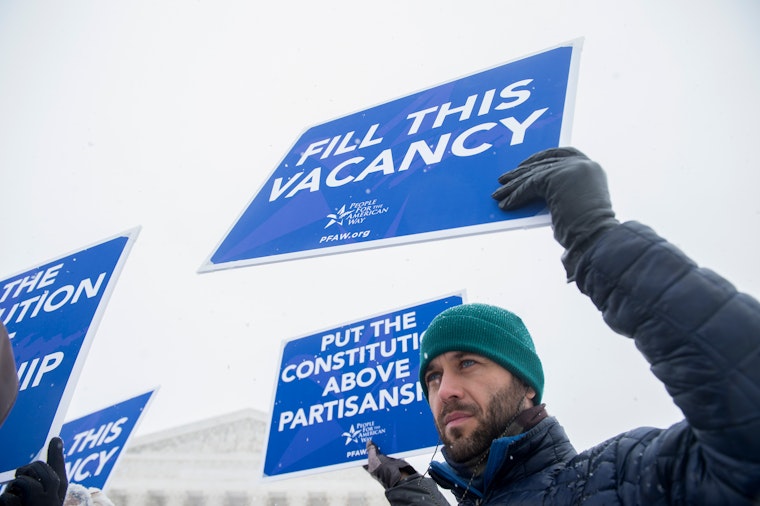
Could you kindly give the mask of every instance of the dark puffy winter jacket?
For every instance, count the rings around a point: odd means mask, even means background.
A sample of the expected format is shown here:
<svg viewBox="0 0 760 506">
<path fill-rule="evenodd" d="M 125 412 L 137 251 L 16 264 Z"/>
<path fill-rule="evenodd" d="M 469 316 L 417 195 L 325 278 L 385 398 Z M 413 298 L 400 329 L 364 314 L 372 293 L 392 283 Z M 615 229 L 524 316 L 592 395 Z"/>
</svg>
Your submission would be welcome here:
<svg viewBox="0 0 760 506">
<path fill-rule="evenodd" d="M 660 504 L 717 505 L 760 504 L 760 304 L 753 298 L 736 290 L 730 283 L 713 272 L 698 267 L 680 251 L 640 223 L 630 222 L 608 230 L 580 261 L 576 273 L 576 284 L 602 312 L 606 323 L 618 333 L 632 338 L 685 416 L 685 420 L 667 429 L 641 428 L 624 433 L 577 455 L 557 420 L 550 417 L 517 438 L 503 438 L 493 443 L 487 469 L 476 489 L 446 464 L 433 464 L 429 473 L 444 487 L 451 488 L 462 504 L 553 504 L 656 505 Z M 444 503 L 431 479 L 414 476 L 385 492 L 392 505 Z"/>
</svg>

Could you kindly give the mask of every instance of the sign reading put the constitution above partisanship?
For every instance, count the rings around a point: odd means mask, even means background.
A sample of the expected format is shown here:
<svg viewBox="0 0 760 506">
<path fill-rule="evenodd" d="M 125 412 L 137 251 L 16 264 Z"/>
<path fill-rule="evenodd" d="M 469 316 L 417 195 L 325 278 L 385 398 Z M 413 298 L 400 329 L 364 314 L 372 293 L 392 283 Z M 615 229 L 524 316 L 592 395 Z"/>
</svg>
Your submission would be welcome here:
<svg viewBox="0 0 760 506">
<path fill-rule="evenodd" d="M 19 379 L 19 389 L 16 401 L 0 431 L 0 481 L 5 482 L 13 478 L 15 469 L 38 458 L 44 459 L 48 440 L 58 434 L 98 324 L 119 274 L 139 230 L 133 229 L 88 247 L 40 265 L 6 279 L 0 281 L 0 319 L 8 330 Z"/>
<path fill-rule="evenodd" d="M 578 69 L 581 40 L 577 40 L 521 59 L 388 102 L 308 129 L 297 141 L 200 269 L 201 272 L 491 231 L 550 223 L 544 206 L 538 203 L 512 212 L 503 212 L 489 195 L 498 188 L 497 178 L 537 151 L 568 143 Z"/>
<path fill-rule="evenodd" d="M 264 479 L 282 478 L 356 466 L 367 461 L 366 442 L 371 438 L 384 453 L 400 457 L 417 454 L 436 446 L 438 438 L 431 414 L 418 380 L 420 340 L 432 319 L 443 310 L 463 303 L 464 295 L 459 293 L 352 322 L 284 343 L 268 431 L 262 475 Z"/>
<path fill-rule="evenodd" d="M 152 390 L 85 416 L 67 422 L 63 425 L 60 436 L 64 443 L 64 456 L 67 476 L 70 483 L 76 483 L 88 488 L 92 487 L 104 489 L 112 472 L 123 453 L 126 445 L 156 391 Z"/>
</svg>

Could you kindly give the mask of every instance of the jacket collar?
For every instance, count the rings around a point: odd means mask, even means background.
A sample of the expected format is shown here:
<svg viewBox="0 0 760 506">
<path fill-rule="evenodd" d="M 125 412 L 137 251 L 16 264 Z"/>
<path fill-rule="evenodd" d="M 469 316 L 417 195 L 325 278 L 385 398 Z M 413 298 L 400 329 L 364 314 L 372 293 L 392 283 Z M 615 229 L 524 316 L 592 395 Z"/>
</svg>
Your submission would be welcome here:
<svg viewBox="0 0 760 506">
<path fill-rule="evenodd" d="M 541 436 L 557 423 L 556 418 L 545 416 L 545 410 L 544 415 L 538 418 L 539 422 L 526 432 L 513 436 L 507 436 L 494 440 L 491 445 L 485 469 L 482 474 L 473 477 L 468 470 L 458 466 L 454 463 L 433 461 L 430 465 L 430 475 L 442 487 L 450 489 L 458 497 L 473 496 L 481 499 L 490 488 L 495 478 L 508 475 L 517 465 L 542 449 Z"/>
<path fill-rule="evenodd" d="M 434 461 L 430 463 L 430 474 L 440 485 L 450 489 L 459 497 L 466 495 L 472 495 L 478 498 L 482 498 L 496 474 L 503 467 L 509 456 L 509 446 L 527 435 L 526 433 L 513 436 L 508 436 L 497 439 L 492 442 L 484 473 L 477 476 L 471 476 L 468 470 L 454 463 Z"/>
</svg>

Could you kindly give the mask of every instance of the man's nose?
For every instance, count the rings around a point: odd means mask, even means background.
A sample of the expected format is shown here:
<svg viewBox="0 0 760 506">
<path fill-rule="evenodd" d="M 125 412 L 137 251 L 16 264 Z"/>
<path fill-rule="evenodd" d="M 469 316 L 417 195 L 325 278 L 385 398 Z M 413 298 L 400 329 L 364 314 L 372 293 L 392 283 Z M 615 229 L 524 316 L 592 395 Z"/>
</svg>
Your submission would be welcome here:
<svg viewBox="0 0 760 506">
<path fill-rule="evenodd" d="M 451 373 L 447 374 L 443 374 L 441 378 L 438 394 L 443 402 L 453 399 L 461 399 L 463 396 L 463 386 L 460 378 L 455 373 Z"/>
</svg>

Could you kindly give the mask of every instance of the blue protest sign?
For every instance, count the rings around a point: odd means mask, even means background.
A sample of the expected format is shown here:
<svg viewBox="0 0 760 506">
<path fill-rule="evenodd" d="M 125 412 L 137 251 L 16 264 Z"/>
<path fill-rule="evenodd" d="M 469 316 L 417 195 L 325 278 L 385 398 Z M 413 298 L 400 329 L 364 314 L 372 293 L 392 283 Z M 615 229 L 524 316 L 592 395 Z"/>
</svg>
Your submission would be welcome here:
<svg viewBox="0 0 760 506">
<path fill-rule="evenodd" d="M 105 488 L 108 480 L 137 424 L 148 405 L 155 391 L 150 391 L 99 411 L 65 423 L 62 428 L 60 436 L 64 442 L 64 454 L 67 477 L 70 483 L 77 483 L 85 487 Z"/>
<path fill-rule="evenodd" d="M 15 469 L 36 459 L 51 437 L 58 434 L 70 400 L 98 323 L 119 273 L 139 229 L 134 229 L 99 243 L 35 267 L 0 282 L 0 318 L 9 332 L 19 378 L 19 390 L 17 399 L 8 417 L 0 429 L 0 482 L 12 479 Z"/>
<path fill-rule="evenodd" d="M 310 128 L 299 138 L 201 268 L 200 272 L 362 249 L 549 223 L 545 208 L 540 203 L 512 212 L 501 211 L 490 195 L 498 186 L 497 178 L 533 153 L 568 142 L 579 55 L 579 41 L 574 42 L 413 94 Z"/>
<path fill-rule="evenodd" d="M 400 309 L 288 341 L 284 344 L 268 433 L 263 472 L 264 478 L 288 477 L 332 469 L 355 466 L 357 462 L 366 462 L 366 441 L 371 438 L 387 454 L 404 456 L 420 452 L 435 446 L 438 440 L 432 417 L 418 380 L 420 338 L 432 319 L 446 308 L 462 304 L 463 296 L 458 294 Z"/>
</svg>

